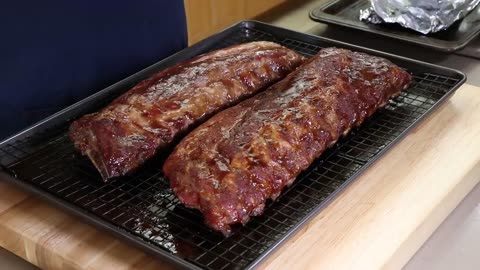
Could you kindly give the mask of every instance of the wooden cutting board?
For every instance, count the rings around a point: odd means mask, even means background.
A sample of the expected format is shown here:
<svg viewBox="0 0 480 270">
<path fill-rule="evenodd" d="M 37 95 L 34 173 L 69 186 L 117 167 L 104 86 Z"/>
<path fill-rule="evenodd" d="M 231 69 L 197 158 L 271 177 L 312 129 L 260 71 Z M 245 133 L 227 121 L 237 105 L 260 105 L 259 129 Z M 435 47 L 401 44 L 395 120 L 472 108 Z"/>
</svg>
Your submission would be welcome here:
<svg viewBox="0 0 480 270">
<path fill-rule="evenodd" d="M 269 257 L 260 267 L 264 269 L 400 269 L 429 236 L 480 179 L 480 88 L 465 84 L 456 94 L 410 133 L 397 145 L 364 173 L 325 209 Z M 169 264 L 151 257 L 108 234 L 95 228 L 49 204 L 0 180 L 0 245 L 39 267 L 47 269 L 171 269 Z"/>
</svg>

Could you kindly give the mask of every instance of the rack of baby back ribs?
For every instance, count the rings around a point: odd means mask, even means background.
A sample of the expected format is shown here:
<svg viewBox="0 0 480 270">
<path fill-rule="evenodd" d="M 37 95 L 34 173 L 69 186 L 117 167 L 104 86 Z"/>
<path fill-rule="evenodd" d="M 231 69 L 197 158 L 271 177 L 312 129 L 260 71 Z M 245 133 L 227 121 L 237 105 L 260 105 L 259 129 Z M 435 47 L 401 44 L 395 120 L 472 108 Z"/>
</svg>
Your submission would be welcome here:
<svg viewBox="0 0 480 270">
<path fill-rule="evenodd" d="M 142 71 L 72 106 L 2 143 L 0 162 L 10 181 L 28 189 L 97 225 L 153 253 L 185 267 L 213 269 L 252 268 L 318 211 L 361 172 L 397 141 L 416 123 L 457 89 L 465 79 L 464 75 L 456 71 L 408 59 L 295 32 L 248 20 L 238 24 Z"/>
</svg>

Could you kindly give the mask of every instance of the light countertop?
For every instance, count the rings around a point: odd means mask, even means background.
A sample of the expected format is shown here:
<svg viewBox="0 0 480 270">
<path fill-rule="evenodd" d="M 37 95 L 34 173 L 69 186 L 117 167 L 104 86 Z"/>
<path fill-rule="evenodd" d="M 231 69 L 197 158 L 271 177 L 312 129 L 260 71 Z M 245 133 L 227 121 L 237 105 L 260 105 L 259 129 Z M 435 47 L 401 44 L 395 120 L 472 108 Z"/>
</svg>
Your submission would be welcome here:
<svg viewBox="0 0 480 270">
<path fill-rule="evenodd" d="M 476 257 L 480 246 L 480 186 L 477 186 L 470 194 L 442 224 L 404 268 L 405 270 L 434 269 L 480 269 L 480 263 Z M 270 19 L 271 23 L 284 27 L 311 34 L 324 35 L 341 40 L 390 52 L 462 70 L 468 75 L 468 83 L 480 86 L 480 60 L 459 54 L 451 55 L 445 55 L 441 53 L 402 44 L 389 40 L 380 40 L 368 35 L 363 35 L 359 38 L 358 32 L 351 30 L 340 31 L 336 28 L 333 32 L 325 26 L 309 20 L 306 12 L 312 8 L 318 6 L 323 1 L 308 1 L 303 4 Z M 6 251 L 0 248 L 0 269 L 25 270 L 36 269 L 35 267 Z M 480 47 L 480 41 L 478 37 L 465 51 L 469 54 L 477 52 Z"/>
</svg>

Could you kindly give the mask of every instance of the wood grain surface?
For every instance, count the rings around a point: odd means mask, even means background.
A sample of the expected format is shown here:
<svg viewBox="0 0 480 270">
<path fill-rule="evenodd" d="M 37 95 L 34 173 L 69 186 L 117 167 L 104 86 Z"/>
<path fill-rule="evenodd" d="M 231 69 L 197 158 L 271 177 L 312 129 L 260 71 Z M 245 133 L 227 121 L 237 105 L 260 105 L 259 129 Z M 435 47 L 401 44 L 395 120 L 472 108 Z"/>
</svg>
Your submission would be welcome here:
<svg viewBox="0 0 480 270">
<path fill-rule="evenodd" d="M 193 44 L 239 21 L 247 19 L 251 19 L 289 0 L 239 0 L 235 1 L 215 0 L 184 0 L 187 22 L 189 45 Z"/>
<path fill-rule="evenodd" d="M 400 269 L 411 256 L 480 179 L 480 88 L 465 84 L 456 94 L 410 133 L 397 145 L 364 173 L 335 200 L 263 263 L 260 268 L 269 269 Z M 0 245 L 41 268 L 52 269 L 172 269 L 170 265 L 152 257 L 104 232 L 97 229 L 43 201 L 0 180 Z"/>
</svg>

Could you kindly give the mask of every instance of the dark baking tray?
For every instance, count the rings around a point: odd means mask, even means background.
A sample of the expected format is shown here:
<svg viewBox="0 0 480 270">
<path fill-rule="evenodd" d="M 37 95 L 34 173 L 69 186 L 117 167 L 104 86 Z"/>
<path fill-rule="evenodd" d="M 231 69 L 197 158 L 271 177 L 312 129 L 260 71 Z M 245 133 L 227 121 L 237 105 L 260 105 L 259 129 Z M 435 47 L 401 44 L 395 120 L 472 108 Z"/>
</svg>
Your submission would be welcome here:
<svg viewBox="0 0 480 270">
<path fill-rule="evenodd" d="M 412 127 L 455 91 L 465 80 L 465 75 L 457 71 L 331 40 L 299 33 L 253 21 L 246 21 L 235 25 L 190 47 L 67 108 L 22 132 L 0 143 L 0 160 L 7 180 L 32 192 L 79 216 L 105 230 L 177 265 L 193 269 L 227 269 L 252 268 L 256 265 L 319 211 L 362 172 L 405 134 Z M 289 188 L 273 203 L 267 205 L 264 216 L 254 218 L 244 227 L 237 227 L 231 236 L 226 238 L 204 226 L 199 212 L 183 207 L 174 196 L 161 172 L 162 156 L 148 163 L 133 175 L 103 185 L 97 172 L 87 159 L 77 154 L 66 133 L 70 122 L 84 114 L 97 110 L 153 72 L 205 52 L 230 45 L 255 40 L 268 40 L 278 42 L 307 56 L 315 54 L 320 48 L 330 46 L 343 47 L 385 57 L 414 73 L 414 81 L 410 87 L 392 102 L 322 156 Z"/>
<path fill-rule="evenodd" d="M 359 20 L 359 10 L 368 8 L 370 5 L 370 0 L 332 0 L 317 8 L 312 10 L 309 15 L 312 20 L 324 23 L 356 29 L 381 35 L 389 37 L 442 51 L 451 52 L 465 47 L 474 37 L 480 33 L 480 5 L 461 20 L 455 23 L 447 29 L 433 34 L 424 35 L 409 29 L 404 28 L 397 24 L 388 24 L 376 25 L 363 22 Z"/>
</svg>

